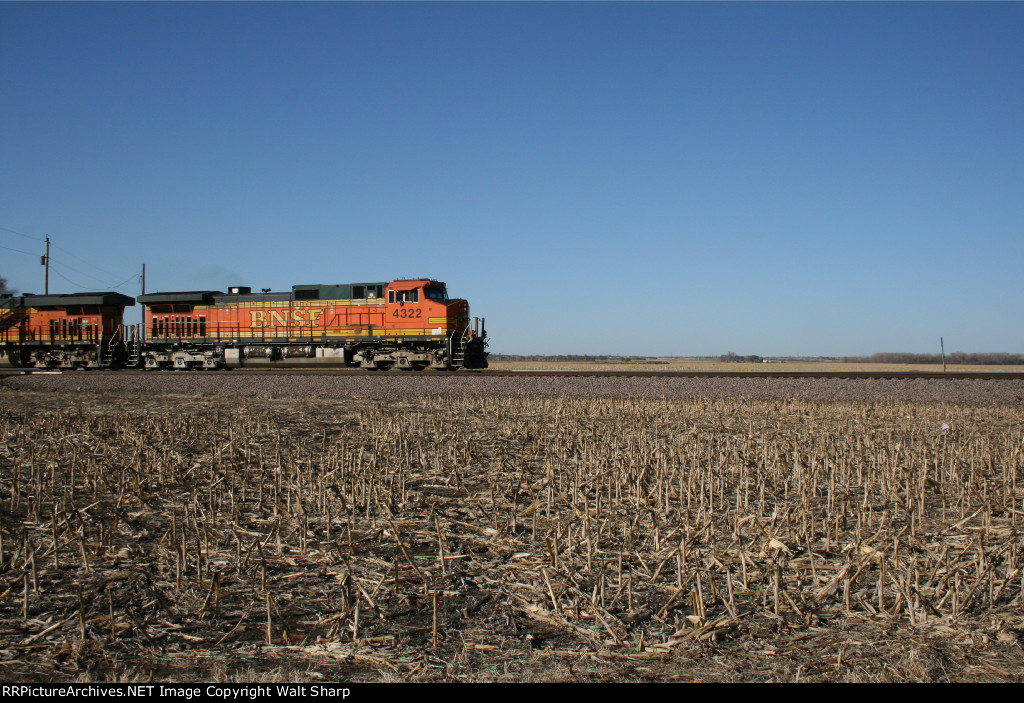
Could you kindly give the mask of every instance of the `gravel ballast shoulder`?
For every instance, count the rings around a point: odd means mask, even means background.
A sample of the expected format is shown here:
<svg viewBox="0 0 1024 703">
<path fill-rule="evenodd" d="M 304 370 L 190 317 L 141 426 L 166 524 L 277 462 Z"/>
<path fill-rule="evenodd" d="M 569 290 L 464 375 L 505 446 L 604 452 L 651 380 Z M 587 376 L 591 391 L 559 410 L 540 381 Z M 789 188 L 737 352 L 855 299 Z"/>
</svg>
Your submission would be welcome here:
<svg viewBox="0 0 1024 703">
<path fill-rule="evenodd" d="M 66 393 L 77 392 L 168 394 L 277 398 L 369 398 L 382 400 L 424 395 L 491 396 L 541 395 L 545 396 L 746 399 L 757 400 L 790 399 L 876 402 L 890 400 L 920 401 L 959 404 L 1024 404 L 1024 380 L 948 379 L 717 378 L 669 377 L 490 376 L 475 374 L 458 375 L 402 374 L 243 375 L 160 372 L 146 374 L 73 372 L 56 375 L 36 374 L 4 377 L 0 382 L 0 389 Z"/>
</svg>

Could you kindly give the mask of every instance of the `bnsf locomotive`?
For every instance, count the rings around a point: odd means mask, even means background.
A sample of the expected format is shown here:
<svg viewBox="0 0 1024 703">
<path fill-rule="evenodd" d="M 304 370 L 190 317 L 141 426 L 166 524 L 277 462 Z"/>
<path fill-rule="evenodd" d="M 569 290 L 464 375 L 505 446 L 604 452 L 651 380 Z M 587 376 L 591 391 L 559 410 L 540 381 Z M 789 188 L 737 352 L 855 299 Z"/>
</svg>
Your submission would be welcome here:
<svg viewBox="0 0 1024 703">
<path fill-rule="evenodd" d="M 138 299 L 144 306 L 143 325 L 124 325 L 123 308 L 134 305 L 136 299 L 116 293 L 15 296 L 0 302 L 0 365 L 34 368 L 83 367 L 87 368 L 216 369 L 247 367 L 343 366 L 367 369 L 479 369 L 487 367 L 487 340 L 482 318 L 470 320 L 468 301 L 449 298 L 445 284 L 431 279 L 404 279 L 391 282 L 293 286 L 292 291 L 252 293 L 249 287 L 230 288 L 228 293 L 217 291 L 162 292 L 142 295 Z"/>
</svg>

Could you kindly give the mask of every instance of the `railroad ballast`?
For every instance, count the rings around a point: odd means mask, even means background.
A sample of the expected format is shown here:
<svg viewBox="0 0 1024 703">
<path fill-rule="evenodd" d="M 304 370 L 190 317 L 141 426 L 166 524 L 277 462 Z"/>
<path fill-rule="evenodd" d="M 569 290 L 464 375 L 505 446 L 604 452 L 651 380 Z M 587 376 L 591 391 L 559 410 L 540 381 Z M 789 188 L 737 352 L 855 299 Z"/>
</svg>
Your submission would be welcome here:
<svg viewBox="0 0 1024 703">
<path fill-rule="evenodd" d="M 223 291 L 160 292 L 141 295 L 138 300 L 144 307 L 142 325 L 124 325 L 123 308 L 134 305 L 136 299 L 116 293 L 14 296 L 0 302 L 0 365 L 31 368 L 77 368 L 218 369 L 244 367 L 358 367 L 371 370 L 476 369 L 487 368 L 486 335 L 483 318 L 470 318 L 467 300 L 449 298 L 445 283 L 427 278 L 367 283 L 293 286 L 291 292 L 252 292 L 249 287 L 233 287 Z"/>
</svg>

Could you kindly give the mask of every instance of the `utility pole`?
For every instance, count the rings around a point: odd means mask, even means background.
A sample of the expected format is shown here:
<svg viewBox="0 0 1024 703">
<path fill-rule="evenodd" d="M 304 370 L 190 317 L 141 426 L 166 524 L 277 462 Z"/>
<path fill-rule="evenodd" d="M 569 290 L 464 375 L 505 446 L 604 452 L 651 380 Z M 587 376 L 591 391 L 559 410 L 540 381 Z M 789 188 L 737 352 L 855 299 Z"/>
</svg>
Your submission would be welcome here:
<svg viewBox="0 0 1024 703">
<path fill-rule="evenodd" d="M 44 287 L 44 294 L 48 295 L 49 266 L 50 260 L 49 250 L 50 246 L 50 240 L 47 234 L 45 241 L 45 252 L 40 263 L 45 266 Z"/>
<path fill-rule="evenodd" d="M 145 316 L 145 307 L 143 304 L 142 309 L 142 318 L 140 340 L 144 342 L 146 337 Z M 145 295 L 146 289 L 146 266 L 144 262 L 142 266 L 141 286 L 142 295 Z"/>
</svg>

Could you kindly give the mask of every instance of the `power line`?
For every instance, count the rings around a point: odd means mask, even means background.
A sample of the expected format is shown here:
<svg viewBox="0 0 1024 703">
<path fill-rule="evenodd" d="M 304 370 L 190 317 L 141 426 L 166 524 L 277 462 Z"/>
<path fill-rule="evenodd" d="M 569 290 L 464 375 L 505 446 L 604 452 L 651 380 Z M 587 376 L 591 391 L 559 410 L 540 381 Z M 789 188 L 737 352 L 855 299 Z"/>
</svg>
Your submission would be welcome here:
<svg viewBox="0 0 1024 703">
<path fill-rule="evenodd" d="M 51 249 L 57 249 L 67 254 L 81 262 L 109 276 L 116 276 L 117 274 L 112 273 L 101 268 L 91 263 L 63 247 L 55 244 L 51 242 Z M 89 275 L 88 273 L 83 275 Z"/>
<path fill-rule="evenodd" d="M 32 256 L 40 256 L 37 254 L 13 248 L 0 245 L 0 248 L 7 250 L 25 254 Z"/>
<path fill-rule="evenodd" d="M 115 290 L 119 287 L 132 280 L 140 278 L 139 274 L 134 274 L 123 281 L 109 287 L 95 288 L 86 286 L 71 280 L 64 275 L 51 263 L 51 270 L 67 282 L 79 288 L 91 291 L 100 291 Z"/>
<path fill-rule="evenodd" d="M 50 245 L 52 249 L 57 249 L 74 259 L 110 277 L 116 277 L 118 274 L 105 270 L 66 248 L 51 241 Z M 45 242 L 45 239 L 34 237 L 4 226 L 0 226 L 0 230 L 15 234 L 34 241 Z M 80 271 L 84 275 L 90 276 L 91 275 Z M 94 275 L 90 277 L 96 278 Z"/>
<path fill-rule="evenodd" d="M 65 262 L 61 262 L 62 266 L 75 272 L 82 275 L 92 279 L 95 281 L 100 281 L 104 280 L 92 274 L 85 272 L 70 265 Z M 108 274 L 113 277 L 117 274 Z M 53 248 L 52 242 L 50 247 Z M 52 260 L 51 265 L 52 267 Z"/>
<path fill-rule="evenodd" d="M 129 281 L 141 279 L 139 274 L 133 274 L 126 279 L 111 286 L 97 287 L 86 286 L 70 279 L 62 273 L 56 268 L 51 260 L 50 265 L 50 269 L 64 280 L 77 288 L 93 291 L 102 291 L 115 290 Z M 101 281 L 102 279 L 62 262 L 62 266 L 83 275 L 96 281 Z M 1 245 L 0 249 L 11 251 L 34 257 L 39 254 Z"/>
<path fill-rule="evenodd" d="M 84 286 L 69 279 L 58 271 L 51 263 L 50 267 L 53 272 L 69 283 L 77 288 L 84 288 L 88 290 L 93 290 L 97 291 L 101 289 L 95 289 Z"/>
<path fill-rule="evenodd" d="M 0 226 L 0 230 L 8 232 L 30 239 L 42 242 L 46 240 L 40 238 L 31 236 L 15 230 L 6 227 Z"/>
<path fill-rule="evenodd" d="M 98 271 L 108 277 L 116 277 L 120 274 L 109 271 L 94 264 L 62 246 L 49 242 L 50 248 L 58 250 L 73 259 Z M 80 288 L 96 291 L 104 291 L 114 289 L 126 282 L 140 276 L 136 274 L 114 286 L 105 286 L 100 289 L 82 285 L 71 280 L 66 276 L 55 271 L 66 281 Z M 105 280 L 101 278 L 63 262 L 62 266 L 97 282 Z M 43 242 L 48 240 L 31 236 L 5 226 L 0 226 L 0 230 L 14 234 L 34 241 Z M 1 245 L 0 248 L 36 257 L 35 253 Z M 53 265 L 51 254 L 49 263 L 52 269 Z"/>
</svg>

